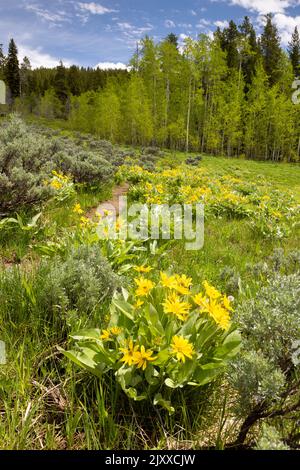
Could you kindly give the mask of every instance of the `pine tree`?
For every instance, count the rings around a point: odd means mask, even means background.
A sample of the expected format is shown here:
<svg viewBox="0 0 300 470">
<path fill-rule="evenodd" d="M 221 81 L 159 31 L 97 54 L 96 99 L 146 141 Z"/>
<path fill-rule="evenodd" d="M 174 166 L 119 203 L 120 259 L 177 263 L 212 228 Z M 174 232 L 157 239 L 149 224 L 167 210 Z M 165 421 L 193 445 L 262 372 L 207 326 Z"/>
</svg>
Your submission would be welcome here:
<svg viewBox="0 0 300 470">
<path fill-rule="evenodd" d="M 248 16 L 245 16 L 243 23 L 239 27 L 241 33 L 242 43 L 242 48 L 241 52 L 242 58 L 242 69 L 246 84 L 248 85 L 252 83 L 252 81 L 260 54 L 260 50 L 259 48 L 255 30 Z"/>
<path fill-rule="evenodd" d="M 56 95 L 63 105 L 65 105 L 67 101 L 69 93 L 69 91 L 67 81 L 67 73 L 62 61 L 61 61 L 59 66 L 56 69 L 54 88 Z"/>
<path fill-rule="evenodd" d="M 270 14 L 266 15 L 266 23 L 261 39 L 260 43 L 264 62 L 264 67 L 266 72 L 268 76 L 269 83 L 271 86 L 278 82 L 280 78 L 281 73 L 279 67 L 280 61 L 281 63 L 282 51 L 280 45 L 280 39 L 278 33 L 277 27 L 273 22 L 273 16 L 270 12 Z"/>
<path fill-rule="evenodd" d="M 80 70 L 78 66 L 73 65 L 69 68 L 68 73 L 68 87 L 72 95 L 77 96 L 79 96 L 83 90 L 82 82 L 81 77 Z"/>
<path fill-rule="evenodd" d="M 20 74 L 18 56 L 18 52 L 17 47 L 13 39 L 11 39 L 9 44 L 8 53 L 5 69 L 5 77 L 9 88 L 11 93 L 12 98 L 20 97 Z"/>
<path fill-rule="evenodd" d="M 289 42 L 288 48 L 289 56 L 292 63 L 293 68 L 295 76 L 298 76 L 300 73 L 300 39 L 298 29 L 296 25 L 290 44 Z"/>
<path fill-rule="evenodd" d="M 223 48 L 227 53 L 227 64 L 229 68 L 238 69 L 240 61 L 239 58 L 239 53 L 238 49 L 240 34 L 238 30 L 237 26 L 234 21 L 231 20 L 228 27 L 224 29 L 223 34 Z"/>
<path fill-rule="evenodd" d="M 168 34 L 165 40 L 177 48 L 178 48 L 178 37 L 173 33 L 169 33 L 171 34 Z"/>
</svg>

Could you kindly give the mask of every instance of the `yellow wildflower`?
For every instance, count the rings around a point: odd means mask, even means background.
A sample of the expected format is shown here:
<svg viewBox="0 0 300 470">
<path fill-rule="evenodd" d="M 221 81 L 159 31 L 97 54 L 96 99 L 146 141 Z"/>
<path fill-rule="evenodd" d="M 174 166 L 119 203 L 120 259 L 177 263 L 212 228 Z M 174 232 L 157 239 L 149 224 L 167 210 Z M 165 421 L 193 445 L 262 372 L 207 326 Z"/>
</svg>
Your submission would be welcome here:
<svg viewBox="0 0 300 470">
<path fill-rule="evenodd" d="M 90 222 L 90 221 L 86 216 L 85 218 L 84 216 L 80 218 L 80 224 L 81 228 L 85 228 L 89 226 Z"/>
<path fill-rule="evenodd" d="M 149 273 L 153 268 L 148 266 L 148 267 L 143 265 L 141 266 L 135 266 L 134 269 L 136 271 L 139 273 Z"/>
<path fill-rule="evenodd" d="M 210 315 L 219 326 L 225 331 L 229 329 L 230 323 L 230 316 L 229 311 L 225 309 L 222 305 L 218 304 L 213 300 L 211 300 L 209 308 L 209 313 Z"/>
<path fill-rule="evenodd" d="M 109 216 L 113 214 L 113 212 L 109 210 L 105 209 L 104 208 L 103 212 L 105 216 Z"/>
<path fill-rule="evenodd" d="M 119 231 L 121 228 L 123 224 L 121 220 L 119 219 L 121 218 L 118 218 L 115 224 L 115 227 L 116 231 Z"/>
<path fill-rule="evenodd" d="M 137 284 L 137 288 L 135 293 L 137 297 L 147 296 L 154 287 L 154 283 L 152 281 L 145 278 L 143 277 L 138 278 L 140 279 L 134 279 L 135 283 Z"/>
<path fill-rule="evenodd" d="M 153 351 L 149 350 L 146 350 L 144 346 L 142 345 L 140 351 L 136 351 L 134 354 L 134 362 L 137 366 L 137 367 L 143 369 L 141 370 L 145 370 L 148 364 L 148 362 L 154 361 L 156 358 L 157 357 L 152 357 Z"/>
<path fill-rule="evenodd" d="M 205 289 L 206 293 L 210 299 L 216 299 L 220 297 L 221 297 L 221 293 L 207 282 L 208 281 L 204 281 L 203 284 L 203 285 Z"/>
<path fill-rule="evenodd" d="M 122 328 L 115 326 L 116 327 L 111 327 L 110 329 L 110 333 L 115 336 L 119 335 L 122 331 Z"/>
<path fill-rule="evenodd" d="M 73 208 L 73 212 L 77 214 L 83 214 L 84 211 L 82 209 L 80 203 L 77 203 Z"/>
<path fill-rule="evenodd" d="M 145 303 L 139 299 L 137 299 L 137 300 L 133 306 L 136 310 L 137 309 L 141 307 L 141 306 Z"/>
<path fill-rule="evenodd" d="M 60 181 L 56 180 L 53 180 L 50 184 L 51 187 L 57 190 L 61 189 L 63 185 Z"/>
<path fill-rule="evenodd" d="M 188 302 L 183 301 L 175 292 L 171 292 L 168 296 L 163 303 L 164 312 L 173 314 L 178 318 L 183 321 L 185 321 L 189 313 L 191 306 Z"/>
<path fill-rule="evenodd" d="M 208 309 L 209 299 L 200 293 L 198 294 L 196 294 L 193 298 L 194 302 L 200 307 L 203 312 L 208 312 Z"/>
<path fill-rule="evenodd" d="M 184 273 L 183 275 L 179 276 L 180 275 L 175 275 L 175 278 L 174 289 L 178 292 L 183 295 L 185 295 L 189 294 L 189 288 L 192 284 L 192 279 L 187 277 Z"/>
<path fill-rule="evenodd" d="M 156 190 L 159 194 L 163 194 L 164 193 L 164 189 L 162 185 L 163 184 L 159 184 L 157 185 L 156 186 Z"/>
<path fill-rule="evenodd" d="M 174 288 L 175 284 L 175 276 L 169 276 L 166 274 L 162 272 L 160 272 L 161 283 L 163 287 L 168 288 Z"/>
<path fill-rule="evenodd" d="M 127 347 L 121 348 L 120 347 L 120 352 L 124 353 L 123 354 L 123 357 L 121 358 L 121 362 L 123 362 L 127 365 L 130 366 L 134 364 L 135 362 L 135 355 L 139 347 L 138 345 L 134 346 L 132 340 L 129 340 Z"/>
<path fill-rule="evenodd" d="M 111 334 L 109 330 L 102 330 L 102 333 L 100 337 L 102 340 L 107 341 L 111 339 Z"/>
<path fill-rule="evenodd" d="M 172 353 L 175 355 L 178 360 L 184 363 L 186 359 L 187 358 L 192 359 L 193 353 L 194 355 L 194 350 L 193 346 L 188 340 L 181 336 L 173 336 L 171 345 L 172 349 Z"/>
<path fill-rule="evenodd" d="M 231 306 L 231 301 L 228 297 L 224 295 L 223 299 L 221 300 L 223 300 L 223 304 L 225 308 L 226 309 L 230 311 L 233 311 L 233 308 Z"/>
</svg>

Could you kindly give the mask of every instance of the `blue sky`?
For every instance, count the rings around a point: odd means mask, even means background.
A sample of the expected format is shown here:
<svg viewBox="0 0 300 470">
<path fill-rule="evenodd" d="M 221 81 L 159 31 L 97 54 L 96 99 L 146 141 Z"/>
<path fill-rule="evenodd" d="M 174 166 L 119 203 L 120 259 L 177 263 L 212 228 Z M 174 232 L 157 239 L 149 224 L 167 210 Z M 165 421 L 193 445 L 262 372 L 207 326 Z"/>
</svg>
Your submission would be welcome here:
<svg viewBox="0 0 300 470">
<path fill-rule="evenodd" d="M 61 58 L 66 65 L 75 64 L 94 67 L 98 64 L 105 68 L 108 64 L 126 64 L 133 52 L 137 41 L 146 34 L 158 41 L 172 31 L 177 34 L 181 41 L 187 36 L 195 37 L 200 33 L 212 34 L 218 25 L 223 26 L 232 18 L 239 24 L 245 15 L 250 16 L 256 27 L 260 29 L 263 23 L 263 15 L 271 11 L 281 33 L 283 45 L 286 45 L 295 26 L 300 26 L 300 0 L 96 0 L 92 1 L 86 0 L 0 0 L 0 43 L 7 44 L 10 37 L 14 37 L 19 48 L 20 58 L 26 55 L 30 58 L 33 66 L 55 66 Z"/>
</svg>

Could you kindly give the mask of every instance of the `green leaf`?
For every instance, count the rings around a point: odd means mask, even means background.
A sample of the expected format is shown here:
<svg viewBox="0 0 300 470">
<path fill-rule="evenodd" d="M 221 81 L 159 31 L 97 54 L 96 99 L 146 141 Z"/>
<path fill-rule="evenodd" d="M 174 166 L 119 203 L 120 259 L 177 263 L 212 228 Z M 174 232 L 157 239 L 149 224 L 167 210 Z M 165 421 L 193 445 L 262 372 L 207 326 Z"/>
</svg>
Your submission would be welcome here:
<svg viewBox="0 0 300 470">
<path fill-rule="evenodd" d="M 166 381 L 164 382 L 166 386 L 170 387 L 168 388 L 172 388 L 174 389 L 179 387 L 180 385 L 175 383 L 172 379 L 168 378 L 164 380 Z"/>
<path fill-rule="evenodd" d="M 117 299 L 113 299 L 113 303 L 116 307 L 118 309 L 128 318 L 133 321 L 134 320 L 133 313 L 133 309 L 132 305 L 124 301 Z"/>
<path fill-rule="evenodd" d="M 85 330 L 80 330 L 79 332 L 73 335 L 71 335 L 72 338 L 76 340 L 84 340 L 88 339 L 99 340 L 100 342 L 100 337 L 101 333 L 99 329 L 83 329 Z"/>
<path fill-rule="evenodd" d="M 153 364 L 157 365 L 161 365 L 168 361 L 170 354 L 169 355 L 169 351 L 166 347 L 166 349 L 162 349 L 157 355 L 157 357 L 153 363 Z"/>
<path fill-rule="evenodd" d="M 225 359 L 229 359 L 234 357 L 239 351 L 241 347 L 241 336 L 239 331 L 238 330 L 234 330 L 234 331 L 227 335 L 222 345 L 216 348 L 215 353 L 215 357 Z"/>
<path fill-rule="evenodd" d="M 175 412 L 175 408 L 172 406 L 170 401 L 163 398 L 161 394 L 159 393 L 157 394 L 156 394 L 154 398 L 153 403 L 156 406 L 160 406 L 165 409 L 170 413 L 168 414 L 172 414 Z"/>
<path fill-rule="evenodd" d="M 218 363 L 209 363 L 199 367 L 194 373 L 193 378 L 194 381 L 198 383 L 198 385 L 204 385 L 212 381 L 221 373 L 224 368 L 224 364 L 225 363 L 222 362 Z"/>
<path fill-rule="evenodd" d="M 101 377 L 103 372 L 104 366 L 103 364 L 101 365 L 97 363 L 94 359 L 97 353 L 94 353 L 94 356 L 90 354 L 87 354 L 87 351 L 73 351 L 75 350 L 66 351 L 59 347 L 58 346 L 58 350 L 62 352 L 66 357 L 82 368 L 88 370 L 100 378 Z"/>
<path fill-rule="evenodd" d="M 135 401 L 141 401 L 147 398 L 146 395 L 138 395 L 137 390 L 135 388 L 131 387 L 125 390 L 125 391 L 127 395 Z"/>
</svg>

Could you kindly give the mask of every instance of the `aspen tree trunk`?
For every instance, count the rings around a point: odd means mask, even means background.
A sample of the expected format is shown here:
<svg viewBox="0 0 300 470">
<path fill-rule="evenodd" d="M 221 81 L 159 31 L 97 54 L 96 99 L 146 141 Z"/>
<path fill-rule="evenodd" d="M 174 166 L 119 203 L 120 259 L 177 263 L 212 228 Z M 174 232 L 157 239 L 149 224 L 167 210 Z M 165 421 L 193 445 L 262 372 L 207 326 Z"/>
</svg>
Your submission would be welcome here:
<svg viewBox="0 0 300 470">
<path fill-rule="evenodd" d="M 170 93 L 170 81 L 168 76 L 166 84 L 166 101 L 165 118 L 165 130 L 167 133 L 168 120 L 169 122 L 169 111 Z M 166 132 L 166 136 L 167 134 Z"/>
<path fill-rule="evenodd" d="M 208 97 L 208 92 L 206 89 L 205 100 L 205 106 L 203 119 L 202 128 L 202 132 L 201 147 L 201 151 L 202 153 L 204 149 L 205 135 L 205 129 L 207 113 Z"/>
<path fill-rule="evenodd" d="M 191 103 L 192 84 L 192 77 L 190 77 L 189 88 L 189 96 L 188 107 L 187 118 L 186 137 L 186 152 L 190 151 L 189 150 L 189 135 L 190 121 Z"/>
</svg>

